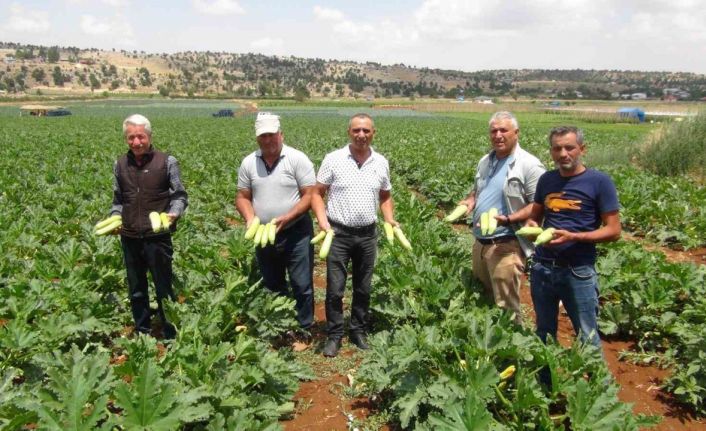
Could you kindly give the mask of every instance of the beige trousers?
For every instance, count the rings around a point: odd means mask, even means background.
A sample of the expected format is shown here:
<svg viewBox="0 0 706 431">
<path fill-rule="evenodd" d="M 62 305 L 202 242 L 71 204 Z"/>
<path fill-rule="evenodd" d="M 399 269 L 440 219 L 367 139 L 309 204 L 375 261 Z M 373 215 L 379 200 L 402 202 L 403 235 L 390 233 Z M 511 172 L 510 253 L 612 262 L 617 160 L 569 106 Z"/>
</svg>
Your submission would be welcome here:
<svg viewBox="0 0 706 431">
<path fill-rule="evenodd" d="M 484 245 L 475 240 L 472 251 L 472 269 L 474 276 L 480 280 L 484 287 L 486 295 L 494 300 L 496 305 L 515 313 L 515 322 L 521 325 L 520 294 L 521 278 L 524 270 L 525 262 L 524 256 L 518 241 L 514 240 L 505 243 Z"/>
</svg>

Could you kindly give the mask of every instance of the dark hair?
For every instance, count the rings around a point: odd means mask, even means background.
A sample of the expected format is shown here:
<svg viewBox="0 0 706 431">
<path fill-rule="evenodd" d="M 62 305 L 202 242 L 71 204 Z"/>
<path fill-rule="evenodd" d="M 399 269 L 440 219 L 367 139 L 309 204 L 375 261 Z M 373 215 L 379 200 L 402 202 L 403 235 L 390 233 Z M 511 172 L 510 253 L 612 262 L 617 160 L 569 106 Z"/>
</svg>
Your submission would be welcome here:
<svg viewBox="0 0 706 431">
<path fill-rule="evenodd" d="M 374 129 L 374 121 L 372 117 L 369 114 L 365 113 L 357 113 L 350 118 L 349 123 L 349 130 L 352 124 L 352 120 L 358 118 L 366 119 L 370 120 L 372 128 Z"/>
<path fill-rule="evenodd" d="M 549 133 L 548 139 L 551 146 L 554 136 L 564 136 L 571 133 L 575 134 L 577 144 L 583 147 L 584 143 L 584 138 L 583 131 L 579 128 L 575 126 L 559 126 L 551 129 Z"/>
</svg>

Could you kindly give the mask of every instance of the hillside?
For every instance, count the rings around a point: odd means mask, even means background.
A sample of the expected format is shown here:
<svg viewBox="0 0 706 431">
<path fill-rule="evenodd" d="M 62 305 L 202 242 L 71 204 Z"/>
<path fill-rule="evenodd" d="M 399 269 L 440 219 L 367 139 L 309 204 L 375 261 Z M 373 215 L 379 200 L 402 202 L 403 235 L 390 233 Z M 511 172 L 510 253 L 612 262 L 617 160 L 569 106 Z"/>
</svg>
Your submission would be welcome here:
<svg viewBox="0 0 706 431">
<path fill-rule="evenodd" d="M 4 62 L 0 75 L 0 93 L 9 97 L 39 94 L 69 94 L 99 92 L 122 93 L 160 93 L 165 96 L 236 97 L 382 97 L 449 97 L 503 96 L 537 98 L 566 98 L 609 99 L 642 92 L 649 98 L 670 98 L 674 100 L 698 100 L 706 96 L 706 74 L 601 70 L 547 70 L 535 69 L 491 70 L 471 72 L 410 67 L 403 64 L 388 65 L 331 60 L 218 52 L 183 52 L 172 54 L 153 54 L 135 51 L 47 47 L 0 42 L 0 56 Z"/>
</svg>

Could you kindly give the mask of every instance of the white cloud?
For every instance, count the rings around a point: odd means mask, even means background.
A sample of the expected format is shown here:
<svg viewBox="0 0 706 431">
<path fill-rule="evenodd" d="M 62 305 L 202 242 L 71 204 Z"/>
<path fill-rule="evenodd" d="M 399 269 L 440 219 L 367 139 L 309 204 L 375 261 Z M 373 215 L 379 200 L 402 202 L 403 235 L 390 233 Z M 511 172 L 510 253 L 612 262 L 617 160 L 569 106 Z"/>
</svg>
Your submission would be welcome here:
<svg viewBox="0 0 706 431">
<path fill-rule="evenodd" d="M 420 32 L 434 39 L 456 41 L 480 38 L 488 39 L 497 36 L 521 36 L 529 31 L 550 29 L 577 32 L 589 30 L 599 25 L 594 18 L 596 11 L 611 10 L 603 4 L 608 0 L 536 0 L 530 3 L 517 0 L 512 1 L 488 0 L 482 3 L 478 3 L 461 0 L 426 0 L 413 14 L 415 23 Z"/>
<path fill-rule="evenodd" d="M 120 7 L 126 7 L 130 5 L 131 1 L 129 0 L 100 0 L 100 3 L 113 7 L 119 8 Z M 76 5 L 80 5 L 89 4 L 87 5 L 95 4 L 95 0 L 65 0 L 69 4 Z"/>
<path fill-rule="evenodd" d="M 106 21 L 101 21 L 95 17 L 91 15 L 81 15 L 81 28 L 84 33 L 91 35 L 106 35 L 112 33 L 113 29 L 110 23 Z"/>
<path fill-rule="evenodd" d="M 322 7 L 318 6 L 314 6 L 314 16 L 318 19 L 324 21 L 340 21 L 344 19 L 344 14 L 340 11 L 336 9 Z"/>
<path fill-rule="evenodd" d="M 127 6 L 130 4 L 130 0 L 102 0 L 102 2 L 110 6 L 116 7 L 120 7 Z"/>
<path fill-rule="evenodd" d="M 284 43 L 283 39 L 279 38 L 274 38 L 266 37 L 261 39 L 256 40 L 250 43 L 250 47 L 254 51 L 265 54 L 274 54 L 279 55 L 284 54 Z"/>
<path fill-rule="evenodd" d="M 13 3 L 10 7 L 10 13 L 7 21 L 6 22 L 7 29 L 14 31 L 21 32 L 42 33 L 48 31 L 50 27 L 49 16 L 48 12 L 39 10 L 31 10 L 23 8 L 19 3 Z"/>
<path fill-rule="evenodd" d="M 245 12 L 238 2 L 234 0 L 214 0 L 210 1 L 202 0 L 192 0 L 193 7 L 200 13 L 204 14 L 213 15 L 242 14 Z"/>
<path fill-rule="evenodd" d="M 378 52 L 409 45 L 417 39 L 418 34 L 414 29 L 401 26 L 395 22 L 386 19 L 379 22 L 365 23 L 348 19 L 340 10 L 315 6 L 313 12 L 316 19 L 330 25 L 335 37 L 335 41 L 344 46 L 351 48 L 376 51 Z"/>
<path fill-rule="evenodd" d="M 111 19 L 100 19 L 92 15 L 86 14 L 81 16 L 81 21 L 80 25 L 83 32 L 88 35 L 105 37 L 122 45 L 133 46 L 135 43 L 134 33 L 131 24 L 124 19 L 121 15 L 117 15 Z"/>
</svg>

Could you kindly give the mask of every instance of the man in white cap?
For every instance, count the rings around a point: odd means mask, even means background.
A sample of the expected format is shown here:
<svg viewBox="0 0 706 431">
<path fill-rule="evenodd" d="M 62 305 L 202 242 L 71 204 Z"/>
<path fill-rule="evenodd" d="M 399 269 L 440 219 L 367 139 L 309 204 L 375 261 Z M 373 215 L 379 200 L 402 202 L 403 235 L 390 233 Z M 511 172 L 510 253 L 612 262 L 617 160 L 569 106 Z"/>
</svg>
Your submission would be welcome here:
<svg viewBox="0 0 706 431">
<path fill-rule="evenodd" d="M 273 221 L 277 228 L 275 244 L 256 248 L 256 258 L 265 286 L 271 291 L 280 295 L 290 295 L 290 287 L 296 303 L 297 319 L 301 328 L 297 338 L 307 344 L 311 341 L 310 329 L 314 319 L 313 273 L 313 247 L 310 243 L 313 231 L 312 221 L 308 212 L 316 181 L 313 164 L 304 153 L 284 144 L 284 139 L 278 116 L 270 113 L 259 112 L 255 124 L 256 140 L 260 148 L 244 158 L 238 172 L 238 189 L 235 203 L 237 211 L 242 215 L 249 227 L 256 216 L 264 223 Z"/>
</svg>

